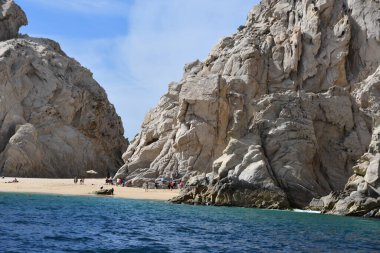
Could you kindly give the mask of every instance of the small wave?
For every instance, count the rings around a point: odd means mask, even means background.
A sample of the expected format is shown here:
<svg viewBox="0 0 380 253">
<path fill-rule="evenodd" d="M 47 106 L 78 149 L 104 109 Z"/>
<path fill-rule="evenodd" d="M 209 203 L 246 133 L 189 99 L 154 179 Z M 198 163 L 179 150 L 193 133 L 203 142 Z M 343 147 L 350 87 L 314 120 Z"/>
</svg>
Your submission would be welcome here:
<svg viewBox="0 0 380 253">
<path fill-rule="evenodd" d="M 307 213 L 315 214 L 319 214 L 322 212 L 320 211 L 307 210 L 297 209 L 293 209 L 294 212 Z"/>
</svg>

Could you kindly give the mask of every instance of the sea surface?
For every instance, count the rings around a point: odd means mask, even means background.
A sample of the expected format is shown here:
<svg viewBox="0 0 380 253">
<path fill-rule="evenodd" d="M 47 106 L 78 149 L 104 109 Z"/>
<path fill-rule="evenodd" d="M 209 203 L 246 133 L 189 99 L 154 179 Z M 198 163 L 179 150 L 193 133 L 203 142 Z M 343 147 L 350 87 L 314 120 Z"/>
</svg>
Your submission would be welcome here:
<svg viewBox="0 0 380 253">
<path fill-rule="evenodd" d="M 285 211 L 278 211 L 238 208 L 178 205 L 163 202 L 131 200 L 103 197 L 75 197 L 29 194 L 8 194 L 0 193 L 0 252 L 375 252 L 380 251 L 380 220 L 300 213 Z"/>
</svg>

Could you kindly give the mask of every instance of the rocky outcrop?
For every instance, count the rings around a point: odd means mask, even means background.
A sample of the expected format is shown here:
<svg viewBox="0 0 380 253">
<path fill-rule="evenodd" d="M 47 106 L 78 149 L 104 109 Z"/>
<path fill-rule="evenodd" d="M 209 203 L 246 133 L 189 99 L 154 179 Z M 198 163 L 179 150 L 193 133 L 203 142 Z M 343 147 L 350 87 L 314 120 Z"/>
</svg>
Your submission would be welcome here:
<svg viewBox="0 0 380 253">
<path fill-rule="evenodd" d="M 113 105 L 109 103 L 105 92 L 93 78 L 90 71 L 80 66 L 78 62 L 66 56 L 57 43 L 47 39 L 30 38 L 18 35 L 18 28 L 27 23 L 24 12 L 12 1 L 4 0 L 0 2 L 2 9 L 0 23 L 0 151 L 0 174 L 10 176 L 47 177 L 69 177 L 85 175 L 85 171 L 92 169 L 105 176 L 109 172 L 115 172 L 121 164 L 121 150 L 126 148 L 126 141 L 123 136 L 123 128 L 120 118 L 116 113 Z"/>
<path fill-rule="evenodd" d="M 142 129 L 123 156 L 125 164 L 115 177 L 127 177 L 135 186 L 159 177 L 180 178 L 187 182 L 183 195 L 173 201 L 179 202 L 275 208 L 304 207 L 313 199 L 343 189 L 357 161 L 368 149 L 371 139 L 374 113 L 378 104 L 375 74 L 380 62 L 380 2 L 376 0 L 314 0 L 277 0 L 263 1 L 250 12 L 245 26 L 241 26 L 233 36 L 222 39 L 204 62 L 196 61 L 185 66 L 184 76 L 180 82 L 169 85 L 169 91 L 161 99 L 158 106 L 148 113 L 142 125 Z"/>
<path fill-rule="evenodd" d="M 361 157 L 353 168 L 354 174 L 348 181 L 343 191 L 332 193 L 319 199 L 313 199 L 310 204 L 309 208 L 322 211 L 322 212 L 332 214 L 357 216 L 376 217 L 380 218 L 380 179 L 379 181 L 380 171 L 380 116 L 374 116 L 374 129 L 370 146 L 368 152 Z"/>
<path fill-rule="evenodd" d="M 15 38 L 18 36 L 18 32 L 20 27 L 28 24 L 27 18 L 25 14 L 20 7 L 16 4 L 14 4 L 13 0 L 0 0 L 1 11 L 0 16 L 0 41 L 3 41 Z"/>
</svg>

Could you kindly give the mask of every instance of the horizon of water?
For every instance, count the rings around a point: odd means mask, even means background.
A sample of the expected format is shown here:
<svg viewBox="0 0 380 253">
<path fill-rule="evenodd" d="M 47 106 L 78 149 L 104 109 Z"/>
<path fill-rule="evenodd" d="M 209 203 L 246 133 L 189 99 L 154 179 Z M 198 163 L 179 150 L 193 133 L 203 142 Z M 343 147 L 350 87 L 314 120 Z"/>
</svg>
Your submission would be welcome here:
<svg viewBox="0 0 380 253">
<path fill-rule="evenodd" d="M 334 216 L 286 211 L 223 207 L 179 205 L 164 202 L 92 197 L 81 197 L 10 193 L 0 193 L 1 220 L 0 225 L 0 252 L 174 252 L 341 252 L 363 252 L 380 251 L 380 220 Z"/>
</svg>

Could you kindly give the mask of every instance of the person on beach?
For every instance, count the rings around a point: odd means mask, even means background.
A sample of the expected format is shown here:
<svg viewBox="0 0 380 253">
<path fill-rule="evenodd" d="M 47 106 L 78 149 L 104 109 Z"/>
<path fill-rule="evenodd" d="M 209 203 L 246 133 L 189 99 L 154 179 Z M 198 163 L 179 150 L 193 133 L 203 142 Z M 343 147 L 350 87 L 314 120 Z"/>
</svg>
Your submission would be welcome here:
<svg viewBox="0 0 380 253">
<path fill-rule="evenodd" d="M 107 177 L 106 180 L 106 184 L 110 185 L 114 185 L 113 182 L 113 181 L 112 177 Z"/>
<path fill-rule="evenodd" d="M 158 189 L 158 185 L 159 186 L 158 182 L 155 182 L 155 189 Z"/>
<path fill-rule="evenodd" d="M 145 182 L 144 185 L 145 192 L 148 192 L 148 182 Z"/>
<path fill-rule="evenodd" d="M 78 178 L 76 176 L 74 179 L 74 184 L 77 184 L 78 180 Z"/>
<path fill-rule="evenodd" d="M 18 183 L 19 182 L 16 177 L 14 180 L 6 182 L 7 183 Z"/>
</svg>

